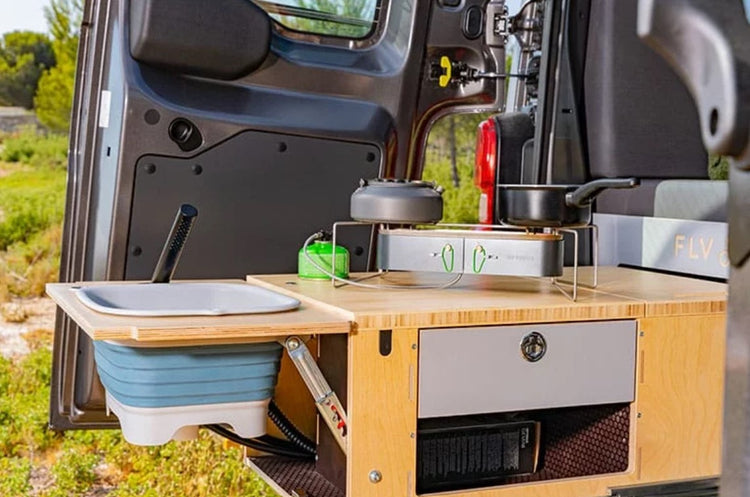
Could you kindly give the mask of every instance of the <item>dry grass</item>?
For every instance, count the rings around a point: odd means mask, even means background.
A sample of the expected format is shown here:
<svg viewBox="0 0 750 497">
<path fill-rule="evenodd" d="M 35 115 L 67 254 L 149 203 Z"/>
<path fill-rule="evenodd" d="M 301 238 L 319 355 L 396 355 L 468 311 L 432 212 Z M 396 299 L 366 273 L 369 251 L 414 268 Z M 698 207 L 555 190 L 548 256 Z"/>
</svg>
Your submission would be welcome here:
<svg viewBox="0 0 750 497">
<path fill-rule="evenodd" d="M 59 264 L 62 233 L 62 226 L 58 224 L 52 226 L 30 238 L 27 242 L 13 245 L 5 252 L 0 252 L 0 302 L 6 302 L 13 296 L 28 297 L 43 296 L 46 283 L 57 281 L 59 272 Z"/>
<path fill-rule="evenodd" d="M 22 323 L 26 321 L 29 316 L 28 312 L 21 302 L 6 302 L 0 306 L 0 314 L 5 321 L 9 323 Z"/>
<path fill-rule="evenodd" d="M 54 333 L 51 328 L 54 323 L 51 320 L 50 324 L 50 328 L 37 328 L 29 331 L 22 335 L 22 337 L 27 344 L 30 350 L 35 350 L 44 347 L 49 347 L 52 342 Z"/>
</svg>

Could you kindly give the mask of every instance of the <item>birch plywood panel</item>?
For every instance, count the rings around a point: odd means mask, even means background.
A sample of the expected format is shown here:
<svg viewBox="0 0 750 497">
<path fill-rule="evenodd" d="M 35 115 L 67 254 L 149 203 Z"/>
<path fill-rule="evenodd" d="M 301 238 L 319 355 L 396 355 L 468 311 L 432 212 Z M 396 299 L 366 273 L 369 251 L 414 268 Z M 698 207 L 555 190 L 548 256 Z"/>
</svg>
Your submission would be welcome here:
<svg viewBox="0 0 750 497">
<path fill-rule="evenodd" d="M 641 323 L 642 335 L 640 339 L 641 363 L 637 385 L 638 410 L 641 414 L 638 424 L 638 450 L 641 455 L 637 472 L 644 481 L 712 476 L 720 474 L 725 344 L 725 317 L 719 315 L 644 319 Z"/>
<path fill-rule="evenodd" d="M 374 330 L 360 331 L 351 335 L 349 343 L 349 385 L 348 412 L 350 428 L 347 468 L 347 495 L 359 497 L 413 497 L 415 490 L 417 399 L 417 353 L 418 329 L 405 329 L 392 332 L 392 350 L 388 356 L 380 355 L 380 333 Z M 368 477 L 374 469 L 382 475 L 382 481 L 373 484 Z"/>
<path fill-rule="evenodd" d="M 578 302 L 573 302 L 563 295 L 546 279 L 464 276 L 459 283 L 449 288 L 428 290 L 424 289 L 367 289 L 350 286 L 335 288 L 328 282 L 314 282 L 283 275 L 251 277 L 250 282 L 293 296 L 311 304 L 337 308 L 364 329 L 420 328 L 522 323 L 624 319 L 643 316 L 645 303 L 634 298 L 581 289 Z M 372 284 L 420 284 L 445 282 L 445 277 L 402 273 L 366 280 Z"/>
<path fill-rule="evenodd" d="M 726 312 L 727 292 L 727 284 L 639 270 L 611 267 L 602 267 L 599 271 L 599 285 L 596 291 L 645 301 L 645 316 L 692 315 L 722 313 Z M 590 280 L 592 272 L 591 268 L 582 268 L 581 272 L 583 280 Z M 571 271 L 566 270 L 568 278 Z"/>
<path fill-rule="evenodd" d="M 348 333 L 351 328 L 350 322 L 334 314 L 310 305 L 302 305 L 298 310 L 280 313 L 224 316 L 156 317 L 127 317 L 110 315 L 96 312 L 82 304 L 71 290 L 77 284 L 51 284 L 47 286 L 47 294 L 94 340 L 106 340 L 125 341 L 134 345 L 185 345 L 235 343 L 261 338 L 267 340 L 297 334 Z"/>
</svg>

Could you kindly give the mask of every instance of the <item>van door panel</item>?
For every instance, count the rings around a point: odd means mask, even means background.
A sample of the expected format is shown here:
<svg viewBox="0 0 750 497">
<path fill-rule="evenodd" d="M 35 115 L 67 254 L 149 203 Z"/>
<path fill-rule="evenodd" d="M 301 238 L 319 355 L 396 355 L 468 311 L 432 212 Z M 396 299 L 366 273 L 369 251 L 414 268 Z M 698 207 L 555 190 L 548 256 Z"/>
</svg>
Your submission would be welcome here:
<svg viewBox="0 0 750 497">
<path fill-rule="evenodd" d="M 480 70 L 494 70 L 505 57 L 497 48 L 485 50 L 483 38 L 469 40 L 457 31 L 466 7 L 486 4 L 487 0 L 466 0 L 457 8 L 443 8 L 441 2 L 421 0 L 381 1 L 372 35 L 357 41 L 292 31 L 273 23 L 268 56 L 256 69 L 234 80 L 182 75 L 180 67 L 150 66 L 131 57 L 129 35 L 131 3 L 126 0 L 88 0 L 85 5 L 71 134 L 71 152 L 60 281 L 148 279 L 178 204 L 195 202 L 200 214 L 177 271 L 177 277 L 243 277 L 248 273 L 295 272 L 297 252 L 307 235 L 347 218 L 349 197 L 362 176 L 420 177 L 422 142 L 413 138 L 416 129 L 423 134 L 435 116 L 457 110 L 468 111 L 479 102 L 488 110 L 502 100 L 502 82 L 486 80 L 466 89 L 458 85 L 436 91 L 428 78 L 428 55 L 447 46 L 455 58 L 466 52 Z M 102 388 L 96 375 L 91 340 L 59 312 L 55 332 L 50 424 L 55 429 L 115 427 L 117 420 L 106 416 Z M 353 231 L 346 243 L 353 252 L 353 271 L 367 268 L 370 234 Z M 170 127 L 179 118 L 195 125 L 201 138 L 187 148 L 170 137 Z"/>
</svg>

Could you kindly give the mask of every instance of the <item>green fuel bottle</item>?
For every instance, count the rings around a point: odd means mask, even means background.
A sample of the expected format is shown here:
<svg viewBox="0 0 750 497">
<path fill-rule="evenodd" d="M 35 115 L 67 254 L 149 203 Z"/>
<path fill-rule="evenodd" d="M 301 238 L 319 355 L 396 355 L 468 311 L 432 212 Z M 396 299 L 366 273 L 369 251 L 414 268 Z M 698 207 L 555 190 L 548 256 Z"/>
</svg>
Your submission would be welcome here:
<svg viewBox="0 0 750 497">
<path fill-rule="evenodd" d="M 325 240 L 317 240 L 306 249 L 308 254 L 317 264 L 341 278 L 348 278 L 349 274 L 349 262 L 350 258 L 348 250 L 340 245 L 336 245 L 335 261 L 334 266 L 336 271 L 331 271 L 331 262 L 333 250 L 333 245 L 331 241 Z M 313 265 L 304 254 L 304 246 L 298 253 L 298 276 L 303 279 L 326 280 L 330 280 L 330 277 L 322 272 Z"/>
</svg>

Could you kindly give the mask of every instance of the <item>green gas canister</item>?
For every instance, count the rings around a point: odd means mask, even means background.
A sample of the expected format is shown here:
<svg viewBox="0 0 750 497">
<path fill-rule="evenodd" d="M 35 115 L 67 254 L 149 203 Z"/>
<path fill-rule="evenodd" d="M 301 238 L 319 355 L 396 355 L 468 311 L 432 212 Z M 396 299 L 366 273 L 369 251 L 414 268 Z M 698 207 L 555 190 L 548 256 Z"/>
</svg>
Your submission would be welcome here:
<svg viewBox="0 0 750 497">
<path fill-rule="evenodd" d="M 319 265 L 340 278 L 348 278 L 349 272 L 349 262 L 350 258 L 348 250 L 340 245 L 336 245 L 335 252 L 334 263 L 335 271 L 331 271 L 332 264 L 333 246 L 332 240 L 317 240 L 308 246 L 307 250 L 307 254 Z M 305 279 L 330 280 L 330 277 L 315 267 L 305 255 L 304 247 L 298 252 L 298 273 L 299 277 Z"/>
</svg>

